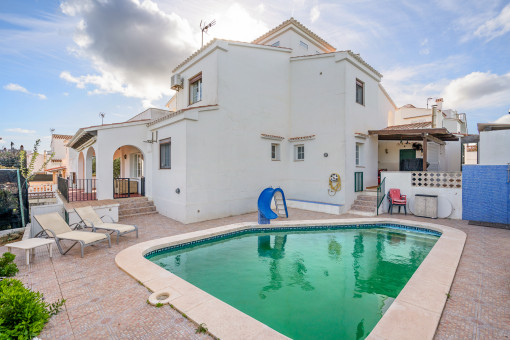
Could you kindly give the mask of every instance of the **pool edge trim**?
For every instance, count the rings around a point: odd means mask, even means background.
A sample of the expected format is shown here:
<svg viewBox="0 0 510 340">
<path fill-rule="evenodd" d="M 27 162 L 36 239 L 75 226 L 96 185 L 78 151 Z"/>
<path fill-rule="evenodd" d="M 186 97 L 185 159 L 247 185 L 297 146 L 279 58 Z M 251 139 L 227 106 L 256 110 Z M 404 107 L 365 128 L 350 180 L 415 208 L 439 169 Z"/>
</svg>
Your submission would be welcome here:
<svg viewBox="0 0 510 340">
<path fill-rule="evenodd" d="M 426 228 L 443 233 L 434 246 L 381 319 L 366 339 L 402 339 L 407 338 L 422 339 L 432 339 L 439 323 L 466 240 L 466 234 L 458 229 L 438 224 L 389 218 L 357 218 L 351 219 L 284 221 L 275 222 L 270 225 L 259 225 L 254 222 L 244 222 L 147 241 L 134 245 L 119 252 L 115 258 L 117 266 L 152 291 L 156 292 L 164 289 L 172 292 L 170 304 L 197 324 L 205 323 L 210 333 L 221 339 L 256 338 L 289 339 L 268 326 L 211 295 L 146 259 L 144 255 L 154 250 L 170 246 L 236 231 L 253 228 L 335 225 L 369 224 L 378 223 L 391 223 Z"/>
</svg>

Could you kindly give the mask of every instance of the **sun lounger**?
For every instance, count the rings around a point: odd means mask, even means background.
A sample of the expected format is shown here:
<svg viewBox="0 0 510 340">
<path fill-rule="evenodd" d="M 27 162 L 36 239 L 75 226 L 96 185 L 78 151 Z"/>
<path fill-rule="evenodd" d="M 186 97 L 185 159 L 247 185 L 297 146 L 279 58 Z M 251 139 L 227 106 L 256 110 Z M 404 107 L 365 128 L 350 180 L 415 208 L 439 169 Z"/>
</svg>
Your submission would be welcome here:
<svg viewBox="0 0 510 340">
<path fill-rule="evenodd" d="M 111 234 L 116 233 L 116 244 L 119 240 L 119 236 L 124 235 L 131 232 L 136 232 L 136 236 L 138 239 L 138 229 L 136 225 L 127 225 L 116 223 L 114 223 L 113 219 L 109 216 L 104 216 L 100 217 L 90 205 L 86 207 L 76 208 L 74 209 L 77 214 L 81 220 L 82 227 L 87 228 L 91 228 L 94 232 L 96 229 L 108 231 Z M 110 218 L 111 222 L 103 222 L 103 218 L 107 217 Z"/>
<path fill-rule="evenodd" d="M 43 229 L 37 236 L 45 234 L 49 237 L 53 237 L 61 254 L 64 255 L 78 243 L 81 245 L 81 257 L 83 258 L 84 253 L 83 251 L 84 247 L 94 245 L 106 240 L 108 241 L 109 247 L 111 247 L 110 235 L 102 233 L 98 233 L 72 230 L 61 216 L 56 212 L 46 214 L 36 215 L 34 217 Z M 61 243 L 64 240 L 74 241 L 73 245 L 64 252 Z"/>
</svg>

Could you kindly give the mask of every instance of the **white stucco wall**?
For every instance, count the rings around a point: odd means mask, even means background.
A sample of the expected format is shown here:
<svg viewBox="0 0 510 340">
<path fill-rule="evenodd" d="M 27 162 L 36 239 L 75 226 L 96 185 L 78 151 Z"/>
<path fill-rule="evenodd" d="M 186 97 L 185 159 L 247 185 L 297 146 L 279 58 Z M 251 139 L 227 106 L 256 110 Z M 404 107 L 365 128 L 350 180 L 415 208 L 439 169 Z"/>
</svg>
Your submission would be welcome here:
<svg viewBox="0 0 510 340">
<path fill-rule="evenodd" d="M 391 188 L 399 188 L 402 195 L 407 195 L 407 214 L 412 213 L 414 205 L 414 196 L 417 194 L 436 195 L 438 196 L 438 211 L 447 210 L 451 207 L 451 214 L 448 216 L 439 216 L 445 218 L 458 219 L 462 219 L 462 188 L 442 188 L 420 187 L 412 186 L 411 184 L 412 172 L 383 172 L 381 175 L 381 182 L 385 177 L 385 190 L 386 196 Z M 387 197 L 385 197 L 380 208 L 380 213 L 384 213 L 388 212 L 389 203 Z M 394 214 L 399 210 L 394 207 Z M 401 213 L 403 213 L 403 209 L 401 209 Z M 441 208 L 439 205 L 444 205 Z"/>
<path fill-rule="evenodd" d="M 279 47 L 286 47 L 292 49 L 291 56 L 297 56 L 310 55 L 328 52 L 325 49 L 305 36 L 300 34 L 298 30 L 294 29 L 293 27 L 289 27 L 289 29 L 280 34 L 269 39 L 266 45 L 271 45 L 279 41 Z M 305 43 L 309 47 L 302 46 L 301 42 Z"/>
<path fill-rule="evenodd" d="M 186 109 L 199 106 L 214 105 L 218 103 L 218 55 L 225 53 L 229 46 L 224 42 L 219 42 L 209 47 L 206 51 L 176 72 L 184 79 L 183 84 L 184 87 L 175 94 L 176 109 L 179 110 Z M 201 72 L 202 74 L 202 100 L 190 105 L 190 87 L 189 80 Z M 239 77 L 239 81 L 246 78 L 242 77 Z"/>
<path fill-rule="evenodd" d="M 461 171 L 461 142 L 459 136 L 459 141 L 450 141 L 446 142 L 445 147 L 445 160 L 444 158 L 445 164 L 444 171 Z"/>
<path fill-rule="evenodd" d="M 260 137 L 261 133 L 287 136 L 289 105 L 289 93 L 288 82 L 289 76 L 288 51 L 274 48 L 256 48 L 239 44 L 229 44 L 227 53 L 218 54 L 218 71 L 222 75 L 218 82 L 218 108 L 214 108 L 198 113 L 198 121 L 187 124 L 187 204 L 186 213 L 188 222 L 209 219 L 255 211 L 258 194 L 267 186 L 280 186 L 286 190 L 284 179 L 286 162 L 284 158 L 288 149 L 286 140 L 281 142 L 281 161 L 271 161 L 270 143 Z M 204 83 L 203 91 L 205 96 L 207 90 Z"/>
<path fill-rule="evenodd" d="M 158 137 L 159 141 L 171 138 L 171 169 L 160 169 L 160 142 L 151 144 L 151 153 L 148 153 L 148 159 L 146 163 L 151 165 L 152 173 L 147 172 L 146 179 L 146 183 L 150 183 L 151 187 L 151 196 L 159 213 L 185 223 L 187 222 L 186 211 L 186 205 L 188 192 L 187 183 L 187 175 L 186 171 L 188 166 L 187 153 L 187 136 L 188 124 L 193 124 L 193 122 L 176 117 L 161 124 L 149 127 L 153 131 L 158 131 Z M 180 193 L 175 192 L 178 188 Z M 198 112 L 194 114 L 198 117 Z M 150 176 L 151 180 L 147 182 Z"/>
<path fill-rule="evenodd" d="M 480 131 L 479 152 L 479 164 L 486 165 L 502 165 L 510 163 L 510 130 L 495 130 L 491 131 Z"/>
<path fill-rule="evenodd" d="M 188 223 L 256 211 L 257 198 L 261 191 L 268 186 L 281 187 L 288 198 L 334 204 L 340 209 L 348 209 L 356 196 L 354 192 L 354 172 L 364 171 L 365 187 L 377 184 L 378 138 L 367 136 L 368 130 L 385 128 L 388 114 L 394 107 L 378 86 L 379 76 L 346 52 L 291 59 L 291 51 L 286 49 L 220 41 L 212 45 L 189 63 L 178 69 L 178 73 L 185 79 L 183 88 L 176 95 L 177 109 L 182 111 L 170 118 L 154 123 L 133 123 L 97 128 L 97 142 L 93 144 L 97 159 L 98 199 L 104 199 L 113 197 L 112 183 L 113 159 L 116 148 L 130 144 L 143 152 L 146 182 L 146 195 L 152 198 L 159 212 L 184 223 Z M 189 78 L 202 72 L 202 101 L 189 105 Z M 171 137 L 171 169 L 159 169 L 159 142 Z M 328 181 L 330 173 L 340 173 L 343 185 L 342 190 L 332 197 L 328 193 Z M 361 105 L 356 103 L 356 78 L 365 82 L 365 104 Z M 294 149 L 297 144 L 305 145 L 305 160 L 299 161 L 294 160 Z M 363 144 L 362 164 L 355 166 L 355 142 Z M 280 160 L 271 160 L 271 143 L 280 144 Z M 157 132 L 159 141 L 152 144 L 142 142 L 151 138 L 153 132 Z M 273 140 L 261 137 L 261 134 L 283 136 L 284 140 Z M 290 138 L 311 135 L 316 137 L 293 142 Z"/>
</svg>

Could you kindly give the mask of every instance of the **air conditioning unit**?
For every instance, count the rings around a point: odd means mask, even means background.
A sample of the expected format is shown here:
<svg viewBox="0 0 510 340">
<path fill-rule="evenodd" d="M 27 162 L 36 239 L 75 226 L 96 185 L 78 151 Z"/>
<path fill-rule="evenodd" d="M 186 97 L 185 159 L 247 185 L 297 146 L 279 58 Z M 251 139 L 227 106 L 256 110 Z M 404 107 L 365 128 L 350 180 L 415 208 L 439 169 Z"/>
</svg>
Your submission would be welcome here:
<svg viewBox="0 0 510 340">
<path fill-rule="evenodd" d="M 176 74 L 171 77 L 171 89 L 179 91 L 178 90 L 182 88 L 183 88 L 183 78 L 178 74 Z"/>
</svg>

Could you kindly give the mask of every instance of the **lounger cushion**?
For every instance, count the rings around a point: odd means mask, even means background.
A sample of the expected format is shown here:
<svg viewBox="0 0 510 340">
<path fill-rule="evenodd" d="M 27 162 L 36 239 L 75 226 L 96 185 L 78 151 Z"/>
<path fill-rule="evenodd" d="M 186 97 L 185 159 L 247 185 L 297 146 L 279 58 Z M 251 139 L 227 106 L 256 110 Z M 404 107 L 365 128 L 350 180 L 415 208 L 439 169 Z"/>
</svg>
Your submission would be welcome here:
<svg viewBox="0 0 510 340">
<path fill-rule="evenodd" d="M 128 225 L 112 223 L 102 223 L 94 226 L 101 229 L 114 230 L 118 231 L 121 233 L 132 231 L 136 230 L 134 229 L 136 228 L 132 225 Z"/>
<path fill-rule="evenodd" d="M 65 240 L 83 241 L 86 244 L 92 243 L 97 241 L 102 240 L 107 238 L 107 235 L 103 233 L 97 233 L 81 231 L 69 231 L 71 232 L 63 233 L 58 235 L 58 238 Z"/>
<path fill-rule="evenodd" d="M 35 215 L 35 218 L 43 229 L 53 231 L 57 235 L 64 233 L 70 232 L 71 228 L 67 224 L 63 218 L 56 212 L 51 213 L 38 215 Z M 51 236 L 53 235 L 48 235 Z"/>
<path fill-rule="evenodd" d="M 91 206 L 89 206 L 85 207 L 75 208 L 75 210 L 83 221 L 85 222 L 86 226 L 91 227 L 91 222 L 95 226 L 103 223 L 103 222 L 100 217 Z"/>
</svg>

